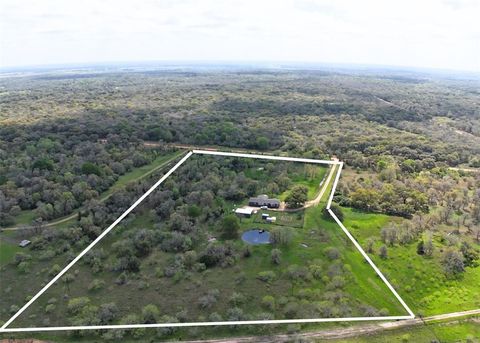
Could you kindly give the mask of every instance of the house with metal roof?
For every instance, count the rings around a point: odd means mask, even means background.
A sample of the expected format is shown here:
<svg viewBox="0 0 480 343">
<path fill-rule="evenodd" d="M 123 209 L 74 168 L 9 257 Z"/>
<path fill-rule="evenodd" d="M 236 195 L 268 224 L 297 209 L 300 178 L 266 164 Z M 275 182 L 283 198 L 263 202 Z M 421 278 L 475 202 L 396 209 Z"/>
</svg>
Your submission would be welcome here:
<svg viewBox="0 0 480 343">
<path fill-rule="evenodd" d="M 250 198 L 249 201 L 249 206 L 253 206 L 258 207 L 266 206 L 269 208 L 279 208 L 280 206 L 280 200 L 272 198 L 270 198 L 266 195 L 258 195 L 260 196 Z"/>
</svg>

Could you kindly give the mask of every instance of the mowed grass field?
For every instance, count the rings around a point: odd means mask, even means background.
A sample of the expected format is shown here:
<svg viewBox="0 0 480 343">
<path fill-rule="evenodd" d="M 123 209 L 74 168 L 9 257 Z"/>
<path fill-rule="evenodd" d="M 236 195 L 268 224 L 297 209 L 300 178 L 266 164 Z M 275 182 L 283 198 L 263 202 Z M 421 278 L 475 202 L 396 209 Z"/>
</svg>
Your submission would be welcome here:
<svg viewBox="0 0 480 343">
<path fill-rule="evenodd" d="M 3 240 L 0 236 L 0 268 L 5 265 L 13 261 L 13 259 L 16 253 L 22 251 L 22 248 L 4 237 Z M 0 285 L 1 287 L 1 283 L 0 281 Z"/>
<path fill-rule="evenodd" d="M 429 315 L 475 309 L 480 307 L 480 268 L 467 267 L 465 272 L 457 279 L 449 279 L 445 276 L 440 262 L 444 246 L 439 243 L 439 237 L 433 236 L 436 248 L 432 257 L 424 257 L 416 253 L 417 241 L 406 245 L 397 245 L 388 248 L 388 258 L 384 260 L 376 254 L 370 254 L 372 259 L 410 307 L 416 314 Z M 366 213 L 348 208 L 343 208 L 345 216 L 344 224 L 363 246 L 369 237 L 377 237 L 376 252 L 383 243 L 379 241 L 380 231 L 390 220 L 397 221 L 402 219 L 379 214 Z"/>
</svg>

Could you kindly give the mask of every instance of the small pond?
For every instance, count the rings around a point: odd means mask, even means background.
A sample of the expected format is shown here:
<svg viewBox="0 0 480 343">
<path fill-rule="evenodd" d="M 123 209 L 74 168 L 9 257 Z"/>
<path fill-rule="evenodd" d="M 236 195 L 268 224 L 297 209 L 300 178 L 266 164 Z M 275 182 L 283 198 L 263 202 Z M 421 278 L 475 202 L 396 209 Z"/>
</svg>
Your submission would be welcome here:
<svg viewBox="0 0 480 343">
<path fill-rule="evenodd" d="M 253 229 L 247 231 L 242 234 L 242 240 L 250 244 L 256 245 L 261 244 L 269 244 L 270 235 L 268 231 L 263 230 L 259 229 Z"/>
</svg>

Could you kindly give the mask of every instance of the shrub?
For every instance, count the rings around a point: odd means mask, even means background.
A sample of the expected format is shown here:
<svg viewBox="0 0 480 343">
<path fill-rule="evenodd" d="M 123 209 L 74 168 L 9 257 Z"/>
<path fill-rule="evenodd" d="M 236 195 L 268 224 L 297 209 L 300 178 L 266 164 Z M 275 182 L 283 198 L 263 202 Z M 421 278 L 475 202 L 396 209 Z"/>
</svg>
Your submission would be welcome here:
<svg viewBox="0 0 480 343">
<path fill-rule="evenodd" d="M 262 271 L 264 272 L 260 272 L 257 274 L 257 278 L 262 281 L 268 283 L 270 283 L 275 279 L 276 275 L 273 271 Z"/>
<path fill-rule="evenodd" d="M 330 209 L 340 221 L 342 221 L 344 220 L 344 216 L 343 212 L 341 208 L 338 203 L 332 202 Z"/>
<path fill-rule="evenodd" d="M 375 238 L 373 237 L 369 237 L 366 242 L 366 251 L 369 253 L 373 253 L 376 251 L 374 250 Z"/>
<path fill-rule="evenodd" d="M 51 276 L 54 276 L 58 274 L 62 269 L 61 268 L 58 264 L 56 264 L 49 270 L 48 274 Z"/>
<path fill-rule="evenodd" d="M 309 266 L 309 271 L 314 278 L 319 280 L 320 279 L 322 278 L 323 274 L 323 269 L 321 265 L 313 264 Z"/>
<path fill-rule="evenodd" d="M 379 256 L 383 259 L 386 259 L 388 256 L 388 251 L 386 246 L 384 244 L 381 248 L 380 246 L 379 252 Z"/>
<path fill-rule="evenodd" d="M 271 254 L 271 262 L 274 264 L 279 265 L 281 261 L 281 251 L 278 249 L 272 249 Z"/>
<path fill-rule="evenodd" d="M 237 306 L 245 302 L 245 298 L 243 294 L 237 292 L 233 292 L 232 296 L 230 297 L 229 301 L 232 305 Z"/>
<path fill-rule="evenodd" d="M 173 327 L 162 327 L 157 329 L 157 336 L 161 338 L 167 336 L 174 334 L 178 329 L 179 328 Z M 165 315 L 160 318 L 160 322 L 163 323 L 177 323 L 178 319 L 175 317 L 167 315 Z"/>
<path fill-rule="evenodd" d="M 104 287 L 105 283 L 103 280 L 94 279 L 89 285 L 88 288 L 89 291 L 95 291 L 100 289 Z"/>
<path fill-rule="evenodd" d="M 22 262 L 28 261 L 31 260 L 31 255 L 21 252 L 17 252 L 14 257 L 14 262 L 17 266 L 18 265 Z"/>
<path fill-rule="evenodd" d="M 291 229 L 287 227 L 279 227 L 272 229 L 270 233 L 270 243 L 274 245 L 283 245 L 288 246 L 291 242 L 293 237 L 293 233 Z"/>
<path fill-rule="evenodd" d="M 29 272 L 30 262 L 24 261 L 22 262 L 21 262 L 17 265 L 17 269 L 19 272 L 24 274 Z"/>
<path fill-rule="evenodd" d="M 299 306 L 297 303 L 293 302 L 289 302 L 285 307 L 284 311 L 285 315 L 286 318 L 291 319 L 296 317 L 299 310 Z"/>
<path fill-rule="evenodd" d="M 115 281 L 116 284 L 118 285 L 122 285 L 126 283 L 128 279 L 128 277 L 126 273 L 124 272 L 120 274 Z"/>
<path fill-rule="evenodd" d="M 306 281 L 310 279 L 311 275 L 306 267 L 301 267 L 297 265 L 290 265 L 288 268 L 287 273 L 289 277 L 292 281 L 298 281 L 302 280 Z"/>
<path fill-rule="evenodd" d="M 156 323 L 160 313 L 158 308 L 156 305 L 150 304 L 145 306 L 142 310 L 142 318 L 143 322 L 147 324 L 151 324 Z"/>
<path fill-rule="evenodd" d="M 81 169 L 83 174 L 94 174 L 98 176 L 101 176 L 101 168 L 96 165 L 90 162 L 86 162 L 82 165 Z"/>
<path fill-rule="evenodd" d="M 166 237 L 163 238 L 161 245 L 161 249 L 167 252 L 182 252 L 186 251 L 191 250 L 193 243 L 190 237 L 180 232 L 175 231 L 170 233 L 168 233 Z"/>
<path fill-rule="evenodd" d="M 199 305 L 202 309 L 206 309 L 210 308 L 217 302 L 220 292 L 216 289 L 212 289 L 207 292 L 207 294 L 199 298 Z"/>
<path fill-rule="evenodd" d="M 327 286 L 327 289 L 330 290 L 334 290 L 343 288 L 345 284 L 345 280 L 344 277 L 340 276 L 334 276 L 330 282 Z"/>
<path fill-rule="evenodd" d="M 451 250 L 447 250 L 444 254 L 441 261 L 444 271 L 447 276 L 455 276 L 461 273 L 465 270 L 464 257 L 462 253 L 458 251 Z"/>
<path fill-rule="evenodd" d="M 67 305 L 67 309 L 69 313 L 73 314 L 77 314 L 78 313 L 86 306 L 90 303 L 90 299 L 87 297 L 80 297 L 76 298 L 70 299 Z"/>
<path fill-rule="evenodd" d="M 340 257 L 340 253 L 337 248 L 331 247 L 327 247 L 324 251 L 327 257 L 331 260 L 339 259 Z"/>
<path fill-rule="evenodd" d="M 210 244 L 202 254 L 199 258 L 199 262 L 204 263 L 207 267 L 211 267 L 221 263 L 228 256 L 232 256 L 233 252 L 232 248 L 228 245 L 214 244 Z"/>
<path fill-rule="evenodd" d="M 52 259 L 56 255 L 55 251 L 51 250 L 52 249 L 47 249 L 38 255 L 39 260 L 47 260 Z"/>
<path fill-rule="evenodd" d="M 188 268 L 190 269 L 193 268 L 197 260 L 197 255 L 195 251 L 192 250 L 190 251 L 185 252 L 184 257 L 184 265 Z"/>
<path fill-rule="evenodd" d="M 45 313 L 47 313 L 47 314 L 52 312 L 56 309 L 56 305 L 54 304 L 50 304 L 46 305 L 45 309 Z"/>
<path fill-rule="evenodd" d="M 229 309 L 227 312 L 227 317 L 229 321 L 240 321 L 245 319 L 245 314 L 244 316 L 243 310 L 237 307 L 236 307 Z"/>
<path fill-rule="evenodd" d="M 125 325 L 132 324 L 136 324 L 140 323 L 141 320 L 138 315 L 134 314 L 128 314 L 120 320 L 120 324 Z M 147 329 L 143 328 L 137 328 L 139 329 L 135 329 L 128 331 L 131 332 L 133 337 L 138 339 L 139 338 L 145 335 Z"/>
<path fill-rule="evenodd" d="M 209 315 L 209 321 L 214 322 L 216 322 L 223 321 L 223 320 L 222 316 L 215 312 L 214 312 Z"/>
<path fill-rule="evenodd" d="M 262 298 L 262 306 L 264 306 L 267 310 L 272 311 L 276 310 L 275 309 L 275 300 L 273 296 L 267 295 Z"/>
<path fill-rule="evenodd" d="M 240 229 L 240 225 L 238 217 L 234 215 L 228 215 L 223 219 L 222 224 L 222 237 L 226 239 L 234 239 L 238 238 L 238 230 Z"/>
<path fill-rule="evenodd" d="M 308 196 L 308 188 L 302 185 L 298 186 L 296 186 L 293 188 L 285 199 L 286 204 L 288 208 L 299 208 L 303 206 L 304 204 L 308 199 L 307 194 Z"/>
<path fill-rule="evenodd" d="M 111 323 L 117 316 L 118 312 L 118 308 L 115 303 L 111 303 L 102 304 L 98 311 L 98 318 L 103 325 Z"/>
</svg>

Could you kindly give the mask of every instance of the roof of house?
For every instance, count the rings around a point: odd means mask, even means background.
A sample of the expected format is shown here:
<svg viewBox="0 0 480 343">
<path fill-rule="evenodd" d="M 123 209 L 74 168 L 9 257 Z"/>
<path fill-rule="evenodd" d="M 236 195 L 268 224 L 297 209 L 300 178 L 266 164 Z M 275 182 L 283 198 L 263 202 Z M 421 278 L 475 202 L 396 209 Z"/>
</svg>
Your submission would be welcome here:
<svg viewBox="0 0 480 343">
<path fill-rule="evenodd" d="M 265 195 L 261 195 L 257 197 L 251 197 L 248 202 L 265 203 L 271 203 L 280 204 L 280 200 L 272 198 L 269 198 Z"/>
</svg>

